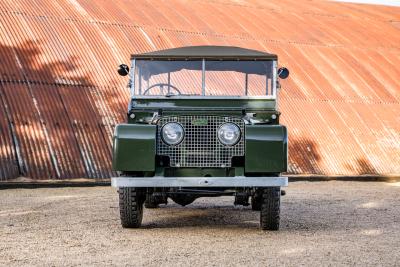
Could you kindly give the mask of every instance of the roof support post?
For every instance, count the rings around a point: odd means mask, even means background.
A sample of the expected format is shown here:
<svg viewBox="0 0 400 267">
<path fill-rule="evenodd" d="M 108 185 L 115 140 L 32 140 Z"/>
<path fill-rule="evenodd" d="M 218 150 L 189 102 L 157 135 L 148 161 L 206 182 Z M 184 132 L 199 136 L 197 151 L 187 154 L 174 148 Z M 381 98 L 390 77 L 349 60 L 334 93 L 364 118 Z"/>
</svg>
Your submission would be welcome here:
<svg viewBox="0 0 400 267">
<path fill-rule="evenodd" d="M 135 73 L 136 63 L 136 59 L 133 59 L 132 62 L 131 66 L 130 79 L 129 85 L 130 89 L 130 95 L 131 99 L 133 98 L 134 94 L 135 87 L 134 89 L 135 83 Z"/>
<path fill-rule="evenodd" d="M 275 108 L 278 112 L 279 107 L 278 102 L 279 100 L 277 94 L 278 93 L 277 90 L 278 90 L 277 85 L 277 62 L 275 59 L 273 62 L 272 85 L 273 98 L 275 99 Z"/>
<path fill-rule="evenodd" d="M 272 95 L 275 99 L 276 98 L 277 92 L 277 62 L 278 61 L 274 60 L 273 63 L 272 84 Z"/>
<path fill-rule="evenodd" d="M 141 95 L 142 93 L 142 73 L 141 69 L 138 69 L 138 94 Z"/>
<path fill-rule="evenodd" d="M 245 76 L 245 94 L 247 97 L 248 93 L 248 73 L 246 73 Z"/>
<path fill-rule="evenodd" d="M 202 96 L 205 96 L 205 59 L 202 59 Z"/>
<path fill-rule="evenodd" d="M 167 75 L 168 82 L 168 86 L 167 95 L 171 94 L 170 93 L 170 89 L 171 79 L 171 74 L 172 73 L 168 72 L 168 77 Z"/>
</svg>

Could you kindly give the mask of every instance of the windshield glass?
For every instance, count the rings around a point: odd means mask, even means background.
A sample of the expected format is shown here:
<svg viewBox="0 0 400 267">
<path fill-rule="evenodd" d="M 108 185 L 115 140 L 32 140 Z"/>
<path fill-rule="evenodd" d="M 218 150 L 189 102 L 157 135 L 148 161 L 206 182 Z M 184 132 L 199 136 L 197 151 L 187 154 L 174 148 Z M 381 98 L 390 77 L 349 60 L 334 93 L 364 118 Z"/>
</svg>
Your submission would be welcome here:
<svg viewBox="0 0 400 267">
<path fill-rule="evenodd" d="M 133 89 L 135 95 L 150 96 L 247 96 L 275 96 L 275 61 L 218 61 L 204 60 L 182 61 L 148 60 L 135 60 Z"/>
</svg>

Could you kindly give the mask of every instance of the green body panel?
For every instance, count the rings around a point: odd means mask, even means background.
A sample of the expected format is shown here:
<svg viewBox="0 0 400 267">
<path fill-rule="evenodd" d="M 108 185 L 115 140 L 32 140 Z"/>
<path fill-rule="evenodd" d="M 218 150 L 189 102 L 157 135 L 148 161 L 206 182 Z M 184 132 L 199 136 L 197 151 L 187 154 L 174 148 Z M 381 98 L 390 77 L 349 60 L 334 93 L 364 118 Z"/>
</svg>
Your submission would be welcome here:
<svg viewBox="0 0 400 267">
<path fill-rule="evenodd" d="M 198 98 L 194 97 L 186 98 L 164 97 L 160 98 L 134 98 L 128 110 L 136 115 L 133 119 L 128 117 L 128 124 L 120 124 L 115 128 L 113 155 L 113 169 L 117 171 L 134 172 L 143 172 L 145 176 L 175 176 L 179 177 L 192 176 L 219 176 L 264 175 L 268 173 L 276 173 L 285 172 L 287 168 L 287 131 L 285 126 L 279 125 L 279 113 L 275 108 L 275 100 L 268 99 L 238 98 Z M 224 116 L 234 116 L 245 117 L 249 111 L 259 123 L 245 125 L 245 155 L 243 165 L 236 166 L 231 168 L 217 168 L 213 169 L 199 168 L 170 168 L 166 166 L 159 166 L 156 162 L 156 146 L 157 126 L 150 123 L 155 112 L 160 116 L 175 116 L 197 114 Z M 274 113 L 276 119 L 271 118 Z"/>
<path fill-rule="evenodd" d="M 190 112 L 200 112 L 205 111 L 209 112 L 211 111 L 221 115 L 221 112 L 228 113 L 234 111 L 238 112 L 245 111 L 249 112 L 252 111 L 276 110 L 276 100 L 274 99 L 243 97 L 199 97 L 195 96 L 185 97 L 142 97 L 133 98 L 129 108 L 137 110 L 152 110 L 157 111 L 162 110 L 163 112 L 176 113 L 180 113 L 181 111 Z"/>
<path fill-rule="evenodd" d="M 113 169 L 117 171 L 155 171 L 156 140 L 156 125 L 136 124 L 118 124 L 115 129 L 113 144 Z"/>
<path fill-rule="evenodd" d="M 279 125 L 247 125 L 245 130 L 246 132 L 246 139 L 245 146 L 246 150 L 245 155 L 245 172 L 248 173 L 284 172 L 287 170 L 287 131 L 285 126 Z"/>
</svg>

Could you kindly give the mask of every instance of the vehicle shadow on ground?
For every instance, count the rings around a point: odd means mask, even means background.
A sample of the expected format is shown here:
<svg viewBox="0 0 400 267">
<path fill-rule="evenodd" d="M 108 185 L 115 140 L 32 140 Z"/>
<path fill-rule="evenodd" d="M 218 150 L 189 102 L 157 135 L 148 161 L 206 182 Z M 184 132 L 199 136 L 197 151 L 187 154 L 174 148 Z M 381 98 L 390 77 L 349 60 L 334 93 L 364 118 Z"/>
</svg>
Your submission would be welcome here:
<svg viewBox="0 0 400 267">
<path fill-rule="evenodd" d="M 252 228 L 258 228 L 259 218 L 259 212 L 255 211 L 252 211 L 250 207 L 235 207 L 232 205 L 225 205 L 210 207 L 199 206 L 195 204 L 183 207 L 174 204 L 172 205 L 164 206 L 157 209 L 147 210 L 144 212 L 153 217 L 150 221 L 143 223 L 142 228 L 171 228 L 194 227 L 209 227 L 218 228 L 229 227 Z"/>
<path fill-rule="evenodd" d="M 254 230 L 259 230 L 259 220 L 260 212 L 252 210 L 250 206 L 246 207 L 229 205 L 224 205 L 209 207 L 205 207 L 202 205 L 196 204 L 183 207 L 173 204 L 174 205 L 163 206 L 157 209 L 145 209 L 145 218 L 150 215 L 151 220 L 142 222 L 142 228 L 149 229 L 179 228 L 204 227 L 216 229 L 231 228 Z M 290 211 L 284 206 L 281 213 L 280 231 L 310 231 L 311 228 L 317 231 L 321 230 L 323 231 L 337 227 L 337 220 L 328 223 L 321 218 L 320 219 L 306 215 L 310 213 L 304 205 L 298 205 L 290 203 Z"/>
</svg>

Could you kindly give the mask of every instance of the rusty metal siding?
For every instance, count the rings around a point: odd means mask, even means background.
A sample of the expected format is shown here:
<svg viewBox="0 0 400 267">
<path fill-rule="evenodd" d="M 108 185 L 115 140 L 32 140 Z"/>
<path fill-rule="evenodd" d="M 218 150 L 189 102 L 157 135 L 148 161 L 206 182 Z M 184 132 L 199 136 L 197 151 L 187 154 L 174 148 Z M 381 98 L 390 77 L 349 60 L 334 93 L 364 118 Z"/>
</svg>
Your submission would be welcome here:
<svg viewBox="0 0 400 267">
<path fill-rule="evenodd" d="M 130 54 L 174 47 L 207 44 L 240 46 L 279 54 L 281 65 L 287 66 L 291 72 L 290 78 L 282 82 L 281 100 L 282 122 L 288 126 L 290 143 L 289 172 L 303 174 L 307 173 L 333 175 L 381 174 L 400 174 L 400 50 L 400 8 L 324 1 L 268 1 L 256 0 L 238 1 L 222 0 L 172 1 L 128 0 L 105 1 L 85 0 L 32 0 L 0 0 L 0 180 L 10 179 L 23 175 L 36 179 L 57 179 L 81 177 L 101 178 L 111 176 L 111 138 L 114 125 L 124 120 L 128 100 L 127 78 L 121 78 L 115 71 L 117 65 L 129 60 Z"/>
<path fill-rule="evenodd" d="M 18 160 L 17 158 L 16 147 L 18 147 L 18 142 L 16 146 L 13 139 L 13 135 L 15 138 L 14 127 L 11 121 L 10 117 L 7 116 L 8 107 L 5 103 L 3 93 L 3 87 L 0 83 L 0 98 L 1 102 L 0 117 L 0 181 L 5 180 L 10 177 L 16 177 L 19 173 Z"/>
</svg>

